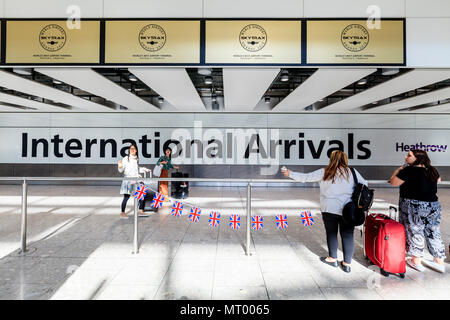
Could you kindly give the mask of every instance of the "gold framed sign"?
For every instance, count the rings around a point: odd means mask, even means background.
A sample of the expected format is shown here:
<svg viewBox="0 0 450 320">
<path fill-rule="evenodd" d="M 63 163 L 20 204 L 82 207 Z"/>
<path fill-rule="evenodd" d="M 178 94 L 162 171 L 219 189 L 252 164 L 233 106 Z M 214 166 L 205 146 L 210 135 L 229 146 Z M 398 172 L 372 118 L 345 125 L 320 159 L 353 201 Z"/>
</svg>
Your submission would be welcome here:
<svg viewBox="0 0 450 320">
<path fill-rule="evenodd" d="M 207 20 L 205 23 L 205 63 L 216 64 L 301 64 L 301 20 L 285 20 L 281 21 L 267 20 Z"/>
<path fill-rule="evenodd" d="M 31 64 L 59 64 L 72 63 L 95 64 L 100 63 L 100 21 L 80 21 L 80 28 L 69 28 L 65 20 L 31 21 L 13 20 L 6 22 L 6 63 Z"/>
<path fill-rule="evenodd" d="M 196 64 L 200 63 L 200 21 L 178 21 L 156 20 L 107 20 L 105 23 L 105 63 L 148 63 L 155 64 L 179 63 Z"/>
<path fill-rule="evenodd" d="M 306 40 L 307 64 L 396 64 L 400 65 L 405 64 L 404 54 L 405 50 L 404 20 L 380 20 L 380 29 L 372 28 L 372 26 L 367 24 L 367 20 L 307 20 Z"/>
</svg>

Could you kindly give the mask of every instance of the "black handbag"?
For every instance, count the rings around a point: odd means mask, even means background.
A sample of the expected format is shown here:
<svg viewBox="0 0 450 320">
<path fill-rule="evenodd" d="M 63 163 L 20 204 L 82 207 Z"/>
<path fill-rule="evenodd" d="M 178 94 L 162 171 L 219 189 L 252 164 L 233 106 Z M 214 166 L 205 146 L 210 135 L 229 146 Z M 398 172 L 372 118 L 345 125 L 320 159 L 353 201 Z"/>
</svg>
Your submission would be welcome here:
<svg viewBox="0 0 450 320">
<path fill-rule="evenodd" d="M 345 222 L 354 226 L 362 225 L 365 221 L 366 214 L 369 210 L 373 202 L 374 190 L 370 189 L 366 186 L 358 182 L 354 169 L 350 167 L 354 181 L 354 190 L 352 196 L 352 200 L 344 206 L 343 211 L 343 218 Z"/>
</svg>

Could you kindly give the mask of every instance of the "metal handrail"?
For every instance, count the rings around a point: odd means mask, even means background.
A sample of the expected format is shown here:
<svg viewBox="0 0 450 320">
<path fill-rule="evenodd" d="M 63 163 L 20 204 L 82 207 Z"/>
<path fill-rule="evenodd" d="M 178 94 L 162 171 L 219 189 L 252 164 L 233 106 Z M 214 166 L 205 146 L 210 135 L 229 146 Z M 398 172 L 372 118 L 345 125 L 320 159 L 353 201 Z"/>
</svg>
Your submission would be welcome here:
<svg viewBox="0 0 450 320">
<path fill-rule="evenodd" d="M 0 177 L 0 181 L 76 181 L 120 181 L 127 180 L 133 181 L 137 180 L 144 181 L 154 180 L 152 181 L 175 182 L 231 182 L 258 183 L 303 183 L 299 181 L 285 178 L 283 179 L 273 179 L 251 178 L 165 178 L 153 177 L 149 178 L 137 177 Z M 367 180 L 369 185 L 372 184 L 389 184 L 388 180 Z M 440 185 L 450 185 L 450 181 L 443 181 L 437 184 Z"/>
<path fill-rule="evenodd" d="M 137 180 L 145 182 L 151 181 L 178 182 L 176 181 L 189 182 L 242 182 L 247 183 L 247 196 L 246 209 L 247 219 L 246 228 L 247 234 L 246 255 L 250 255 L 250 238 L 251 234 L 250 230 L 251 220 L 251 183 L 302 183 L 296 180 L 280 179 L 256 179 L 234 178 L 165 178 L 153 177 L 149 178 L 133 177 L 0 177 L 0 181 L 22 181 L 22 200 L 21 223 L 21 249 L 20 253 L 24 254 L 27 250 L 27 207 L 28 185 L 28 181 L 125 181 L 135 181 Z M 133 253 L 137 254 L 139 252 L 138 239 L 138 201 L 134 198 L 134 226 L 133 249 Z M 369 185 L 378 184 L 388 184 L 387 180 L 368 180 Z M 450 181 L 443 181 L 438 184 L 445 185 L 450 185 Z"/>
</svg>

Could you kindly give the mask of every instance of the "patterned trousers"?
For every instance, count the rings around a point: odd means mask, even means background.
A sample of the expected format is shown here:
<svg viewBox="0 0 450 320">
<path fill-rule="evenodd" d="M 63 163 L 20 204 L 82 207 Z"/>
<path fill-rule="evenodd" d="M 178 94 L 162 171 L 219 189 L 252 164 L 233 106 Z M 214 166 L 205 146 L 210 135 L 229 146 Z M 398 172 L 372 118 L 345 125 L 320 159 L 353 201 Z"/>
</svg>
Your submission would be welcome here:
<svg viewBox="0 0 450 320">
<path fill-rule="evenodd" d="M 406 253 L 416 257 L 423 257 L 423 253 L 425 246 L 425 241 L 431 255 L 436 258 L 445 259 L 445 247 L 442 239 L 440 230 L 441 214 L 440 202 L 427 202 L 404 198 L 399 198 L 399 221 L 405 226 L 406 236 Z"/>
</svg>

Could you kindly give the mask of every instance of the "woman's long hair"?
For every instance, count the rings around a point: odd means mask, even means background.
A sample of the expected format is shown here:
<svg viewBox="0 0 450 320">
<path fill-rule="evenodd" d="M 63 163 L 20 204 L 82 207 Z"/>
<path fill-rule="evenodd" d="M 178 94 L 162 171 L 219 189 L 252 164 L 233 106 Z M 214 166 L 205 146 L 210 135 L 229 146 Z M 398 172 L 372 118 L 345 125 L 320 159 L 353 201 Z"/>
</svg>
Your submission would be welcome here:
<svg viewBox="0 0 450 320">
<path fill-rule="evenodd" d="M 137 146 L 135 143 L 131 143 L 131 144 L 128 150 L 128 156 L 127 154 L 128 160 L 129 162 L 130 152 L 130 148 L 134 146 L 136 150 L 137 163 L 139 163 L 138 147 Z"/>
<path fill-rule="evenodd" d="M 346 177 L 347 181 L 349 177 L 348 162 L 348 158 L 344 151 L 336 150 L 331 153 L 329 163 L 325 170 L 323 181 L 330 180 L 334 183 L 336 178 L 340 176 Z"/>
<path fill-rule="evenodd" d="M 172 157 L 172 149 L 170 147 L 166 147 L 164 150 L 164 156 L 166 156 L 166 151 L 169 150 L 170 150 L 170 155 L 169 159 L 173 158 Z"/>
<path fill-rule="evenodd" d="M 435 168 L 431 165 L 431 161 L 428 156 L 426 151 L 418 149 L 414 149 L 416 150 L 411 150 L 411 151 L 416 158 L 416 161 L 411 165 L 423 165 L 427 169 L 425 174 L 428 179 L 434 182 L 438 181 L 439 175 L 437 169 Z"/>
</svg>

